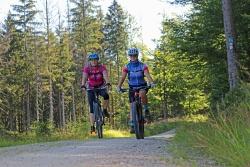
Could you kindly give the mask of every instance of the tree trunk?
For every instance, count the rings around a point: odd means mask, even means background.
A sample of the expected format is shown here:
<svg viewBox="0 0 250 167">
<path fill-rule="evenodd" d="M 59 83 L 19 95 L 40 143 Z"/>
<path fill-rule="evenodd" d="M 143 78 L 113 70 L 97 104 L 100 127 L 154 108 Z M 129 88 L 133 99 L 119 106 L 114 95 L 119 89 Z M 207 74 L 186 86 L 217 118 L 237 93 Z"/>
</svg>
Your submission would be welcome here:
<svg viewBox="0 0 250 167">
<path fill-rule="evenodd" d="M 232 5 L 231 0 L 222 0 L 222 6 L 224 22 L 224 28 L 226 37 L 227 53 L 228 71 L 228 77 L 230 89 L 231 90 L 237 86 L 238 82 L 238 72 L 236 62 L 236 38 L 234 25 L 233 21 L 232 10 Z"/>
<path fill-rule="evenodd" d="M 16 129 L 16 128 L 15 124 L 16 126 L 15 121 L 15 105 L 13 105 L 13 98 L 11 95 L 8 99 L 8 106 L 10 110 L 8 116 L 9 128 L 11 131 L 15 131 Z"/>
<path fill-rule="evenodd" d="M 21 120 L 21 125 L 20 123 L 21 127 L 21 129 L 20 127 L 21 131 L 22 133 L 25 129 L 26 131 L 26 118 L 28 118 L 24 115 L 27 115 L 25 113 L 26 109 L 25 100 L 25 94 L 24 97 L 22 99 L 22 105 Z"/>
<path fill-rule="evenodd" d="M 117 73 L 118 77 L 117 75 L 117 81 L 119 81 L 120 77 L 120 70 L 119 65 L 120 67 L 120 62 L 119 57 L 117 52 Z"/>
<path fill-rule="evenodd" d="M 73 121 L 75 124 L 76 120 L 76 113 L 75 100 L 75 95 L 74 90 L 75 92 L 74 87 L 74 85 L 72 85 L 72 111 Z"/>
<path fill-rule="evenodd" d="M 52 123 L 54 122 L 53 103 L 53 88 L 52 75 L 52 71 L 50 61 L 47 63 L 49 63 L 48 67 L 49 75 L 49 104 L 50 108 L 49 119 L 50 123 L 54 124 Z M 49 14 L 48 1 L 46 0 L 46 29 L 47 33 L 46 31 L 47 39 L 47 51 L 48 57 L 52 56 L 50 54 L 49 46 L 50 48 L 50 38 L 49 33 L 50 35 L 49 19 Z"/>
<path fill-rule="evenodd" d="M 18 132 L 22 132 L 22 126 L 23 128 L 22 124 L 23 120 L 22 122 L 22 109 L 21 112 L 18 112 L 17 125 L 18 123 Z"/>
<path fill-rule="evenodd" d="M 167 109 L 168 111 L 167 104 L 167 82 L 166 73 L 166 69 L 164 65 L 163 72 L 164 79 L 163 84 L 163 118 L 166 119 L 168 114 L 168 112 Z"/>
<path fill-rule="evenodd" d="M 36 77 L 36 118 L 37 122 L 38 122 L 40 118 L 39 115 L 39 93 L 40 95 L 39 89 L 37 75 Z"/>
<path fill-rule="evenodd" d="M 26 126 L 26 130 L 29 130 L 30 128 L 31 123 L 31 119 L 30 104 L 30 85 L 31 84 L 27 83 L 27 100 L 26 104 L 27 108 L 27 114 L 26 112 L 27 116 L 26 114 L 27 118 L 27 121 L 26 124 L 27 122 Z"/>
<path fill-rule="evenodd" d="M 54 110 L 53 107 L 53 89 L 51 76 L 50 75 L 49 82 L 50 87 L 49 94 L 49 98 L 50 110 L 49 119 L 52 124 L 53 124 L 54 119 L 53 114 L 54 114 L 53 111 Z"/>
<path fill-rule="evenodd" d="M 64 97 L 64 93 L 62 90 L 61 99 L 61 103 L 62 117 L 62 128 L 64 129 L 66 124 L 65 117 L 65 110 Z"/>
<path fill-rule="evenodd" d="M 110 109 L 111 107 L 111 111 L 110 122 L 112 127 L 114 127 L 114 101 L 113 94 L 110 94 L 111 100 L 111 105 Z M 109 74 L 110 72 L 109 76 L 113 76 L 111 74 L 112 70 L 111 65 L 110 63 Z M 112 80 L 112 78 L 110 78 L 110 82 L 113 83 Z"/>
<path fill-rule="evenodd" d="M 40 95 L 41 94 L 39 88 L 39 84 L 40 80 L 39 75 L 39 69 L 38 64 L 39 64 L 38 60 L 37 49 L 37 45 L 36 41 L 34 41 L 35 45 L 35 68 L 36 70 L 35 77 L 36 93 L 36 101 L 35 99 L 36 107 L 35 105 L 36 111 L 36 119 L 38 123 L 40 119 L 39 113 L 40 107 L 39 103 Z"/>
<path fill-rule="evenodd" d="M 63 124 L 62 121 L 63 123 L 62 119 L 63 121 L 62 115 L 61 102 L 61 96 L 60 98 L 61 95 L 59 90 L 58 95 L 58 105 L 57 110 L 59 117 L 59 128 L 63 129 L 61 128 L 63 128 Z"/>
</svg>

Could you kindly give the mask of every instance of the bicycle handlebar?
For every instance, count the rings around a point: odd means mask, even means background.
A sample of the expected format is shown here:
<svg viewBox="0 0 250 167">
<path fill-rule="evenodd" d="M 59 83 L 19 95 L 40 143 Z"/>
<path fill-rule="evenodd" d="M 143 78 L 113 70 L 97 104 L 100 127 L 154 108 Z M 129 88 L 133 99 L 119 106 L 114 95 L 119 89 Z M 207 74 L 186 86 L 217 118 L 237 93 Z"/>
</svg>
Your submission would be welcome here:
<svg viewBox="0 0 250 167">
<path fill-rule="evenodd" d="M 135 90 L 148 89 L 152 88 L 151 85 L 147 85 L 149 86 L 144 86 L 129 88 L 122 88 L 120 89 L 121 93 L 127 92 L 129 90 Z"/>
<path fill-rule="evenodd" d="M 102 87 L 93 87 L 91 90 L 88 86 L 88 88 L 84 85 L 83 85 L 79 88 L 83 89 L 83 87 L 86 91 L 93 90 L 98 90 L 108 88 L 110 86 L 111 88 L 111 84 L 109 83 L 105 83 L 107 84 L 100 86 Z"/>
<path fill-rule="evenodd" d="M 93 89 L 89 88 L 86 89 L 86 91 L 95 90 L 100 90 L 105 89 L 109 86 L 105 85 L 101 87 L 94 87 Z"/>
</svg>

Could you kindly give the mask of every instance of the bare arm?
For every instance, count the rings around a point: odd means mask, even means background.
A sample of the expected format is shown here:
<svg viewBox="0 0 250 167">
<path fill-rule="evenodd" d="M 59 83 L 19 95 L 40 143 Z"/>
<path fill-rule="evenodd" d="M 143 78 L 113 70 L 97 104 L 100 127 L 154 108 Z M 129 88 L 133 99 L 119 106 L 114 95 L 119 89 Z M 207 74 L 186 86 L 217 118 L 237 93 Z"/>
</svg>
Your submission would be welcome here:
<svg viewBox="0 0 250 167">
<path fill-rule="evenodd" d="M 144 74 L 146 77 L 149 83 L 153 83 L 154 82 L 148 70 L 146 70 L 145 69 Z"/>
<path fill-rule="evenodd" d="M 88 76 L 84 71 L 82 74 L 82 85 L 81 83 L 82 87 L 84 85 L 85 86 Z"/>
<path fill-rule="evenodd" d="M 103 76 L 106 83 L 110 83 L 108 73 L 106 69 L 104 72 L 103 70 Z"/>
<path fill-rule="evenodd" d="M 119 89 L 121 87 L 125 80 L 127 75 L 127 74 L 128 73 L 123 71 L 120 79 L 117 86 Z"/>
</svg>

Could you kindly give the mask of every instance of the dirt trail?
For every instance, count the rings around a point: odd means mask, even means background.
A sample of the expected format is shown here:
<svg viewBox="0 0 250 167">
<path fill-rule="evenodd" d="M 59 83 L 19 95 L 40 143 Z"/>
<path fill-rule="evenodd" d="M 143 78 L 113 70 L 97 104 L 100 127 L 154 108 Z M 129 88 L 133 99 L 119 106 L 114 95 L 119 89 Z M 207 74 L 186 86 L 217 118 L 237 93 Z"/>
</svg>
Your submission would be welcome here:
<svg viewBox="0 0 250 167">
<path fill-rule="evenodd" d="M 40 144 L 36 144 L 4 148 L 0 149 L 0 167 L 167 167 L 177 166 L 170 162 L 171 157 L 166 148 L 169 142 L 168 139 L 174 135 L 174 130 L 163 134 L 146 138 L 142 140 L 138 140 L 134 138 L 99 139 L 88 141 L 70 141 L 52 142 Z"/>
</svg>

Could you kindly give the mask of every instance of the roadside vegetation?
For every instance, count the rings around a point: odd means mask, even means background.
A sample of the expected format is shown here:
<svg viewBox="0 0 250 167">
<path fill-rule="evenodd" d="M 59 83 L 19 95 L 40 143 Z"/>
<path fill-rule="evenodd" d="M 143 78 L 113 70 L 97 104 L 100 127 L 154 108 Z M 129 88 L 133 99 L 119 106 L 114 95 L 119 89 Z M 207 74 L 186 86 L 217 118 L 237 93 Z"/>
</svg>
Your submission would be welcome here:
<svg viewBox="0 0 250 167">
<path fill-rule="evenodd" d="M 177 129 L 177 133 L 174 139 L 172 150 L 175 152 L 176 157 L 188 160 L 192 159 L 192 157 L 199 156 L 199 152 L 204 154 L 206 158 L 209 157 L 217 162 L 220 166 L 241 167 L 246 167 L 250 166 L 250 141 L 249 143 L 250 135 L 250 107 L 249 103 L 250 99 L 250 85 L 242 85 L 241 87 L 227 94 L 223 100 L 218 104 L 216 110 L 211 112 L 207 117 L 203 116 L 199 117 L 190 117 L 180 122 Z"/>
<path fill-rule="evenodd" d="M 61 130 L 54 128 L 49 124 L 35 124 L 29 132 L 23 133 L 17 133 L 0 130 L 0 147 L 14 146 L 17 145 L 30 144 L 34 143 L 45 142 L 65 140 L 82 140 L 97 139 L 96 134 L 89 134 L 89 126 L 88 122 L 84 121 L 76 124 L 69 125 L 65 130 Z M 149 136 L 164 132 L 171 129 L 175 127 L 175 122 L 159 121 L 161 122 L 152 123 L 145 126 L 145 136 Z M 129 134 L 129 127 L 117 128 L 112 128 L 108 125 L 106 125 L 104 131 L 104 139 L 110 138 L 129 137 L 134 137 L 134 134 Z"/>
<path fill-rule="evenodd" d="M 207 114 L 200 114 L 185 116 L 185 117 L 159 121 L 145 125 L 145 136 L 155 135 L 171 129 L 176 129 L 176 135 L 173 140 L 171 150 L 174 154 L 178 163 L 189 161 L 195 166 L 197 158 L 203 157 L 207 159 L 210 159 L 219 166 L 246 167 L 250 165 L 250 144 L 249 140 L 250 136 L 250 107 L 249 103 L 250 99 L 250 84 L 244 84 L 237 89 L 227 94 L 220 103 L 217 104 L 216 109 L 212 110 Z M 59 130 L 48 124 L 34 124 L 29 132 L 21 133 L 17 133 L 5 131 L 1 127 L 0 134 L 0 147 L 35 143 L 42 142 L 65 140 L 82 140 L 97 139 L 95 134 L 89 135 L 89 123 L 85 120 L 76 124 L 69 124 L 65 130 Z M 131 137 L 135 137 L 129 133 L 128 127 L 118 128 L 115 129 L 106 124 L 104 132 L 104 138 Z"/>
<path fill-rule="evenodd" d="M 145 136 L 153 135 L 171 129 L 175 128 L 177 133 L 173 141 L 173 150 L 178 157 L 190 160 L 194 152 L 198 156 L 204 155 L 210 157 L 223 166 L 242 167 L 250 166 L 250 84 L 244 84 L 233 91 L 229 84 L 230 79 L 227 71 L 230 59 L 227 58 L 226 42 L 222 9 L 222 1 L 214 0 L 170 0 L 175 4 L 192 6 L 190 12 L 182 16 L 171 18 L 166 15 L 162 18 L 161 33 L 159 39 L 155 39 L 156 47 L 153 51 L 142 43 L 135 40 L 140 38 L 140 27 L 136 22 L 135 18 L 125 11 L 119 3 L 115 0 L 110 5 L 106 14 L 101 12 L 99 6 L 94 5 L 94 1 L 71 1 L 68 18 L 63 19 L 68 20 L 68 24 L 56 25 L 59 21 L 49 11 L 54 11 L 51 4 L 41 11 L 45 18 L 37 23 L 37 14 L 41 12 L 37 10 L 35 1 L 30 1 L 28 6 L 24 0 L 13 6 L 12 10 L 6 17 L 0 28 L 0 147 L 41 142 L 63 140 L 79 140 L 96 139 L 96 135 L 89 134 L 87 97 L 80 90 L 82 71 L 82 65 L 86 63 L 86 56 L 93 51 L 100 53 L 100 61 L 107 66 L 110 77 L 111 84 L 115 86 L 120 76 L 121 70 L 127 62 L 125 50 L 130 47 L 139 47 L 142 62 L 147 64 L 157 85 L 154 89 L 149 90 L 148 96 L 150 109 L 154 118 L 154 123 L 145 126 Z M 250 79 L 249 71 L 250 67 L 249 30 L 250 16 L 249 12 L 250 0 L 232 0 L 232 6 L 235 28 L 237 36 L 235 40 L 237 51 L 236 61 L 238 70 L 232 73 L 237 73 L 242 82 L 249 83 Z M 130 134 L 127 125 L 129 114 L 129 106 L 127 95 L 110 91 L 110 112 L 112 116 L 109 125 L 105 125 L 104 138 L 123 137 L 135 137 Z M 50 25 L 48 20 L 57 20 Z M 89 3 L 88 7 L 82 8 L 87 2 Z M 59 27 L 53 32 L 52 27 Z M 167 118 L 167 121 L 159 121 Z"/>
</svg>

